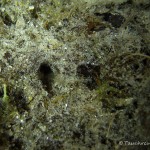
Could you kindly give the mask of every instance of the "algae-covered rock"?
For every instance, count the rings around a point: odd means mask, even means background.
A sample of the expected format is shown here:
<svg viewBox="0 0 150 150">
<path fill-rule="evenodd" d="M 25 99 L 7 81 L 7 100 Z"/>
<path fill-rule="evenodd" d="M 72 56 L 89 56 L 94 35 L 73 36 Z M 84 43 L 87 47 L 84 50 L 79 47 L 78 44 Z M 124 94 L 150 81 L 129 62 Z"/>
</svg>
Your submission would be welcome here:
<svg viewBox="0 0 150 150">
<path fill-rule="evenodd" d="M 148 149 L 150 137 L 149 130 L 149 89 L 150 63 L 149 34 L 150 30 L 149 9 L 150 4 L 148 0 L 118 0 L 114 1 L 110 0 L 53 0 L 29 0 L 25 1 L 21 0 L 1 0 L 0 3 L 0 150 L 75 150 L 80 149 L 80 150 L 137 149 Z"/>
</svg>

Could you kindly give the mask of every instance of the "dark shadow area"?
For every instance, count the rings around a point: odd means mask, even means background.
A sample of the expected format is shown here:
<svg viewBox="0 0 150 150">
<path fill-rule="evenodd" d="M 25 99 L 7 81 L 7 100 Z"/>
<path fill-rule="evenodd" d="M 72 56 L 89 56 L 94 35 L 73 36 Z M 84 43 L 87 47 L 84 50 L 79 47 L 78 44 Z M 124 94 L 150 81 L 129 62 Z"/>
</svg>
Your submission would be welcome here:
<svg viewBox="0 0 150 150">
<path fill-rule="evenodd" d="M 39 68 L 38 71 L 38 77 L 42 84 L 44 89 L 47 91 L 50 97 L 53 95 L 52 89 L 53 77 L 53 72 L 51 68 L 48 63 L 42 63 Z"/>
<path fill-rule="evenodd" d="M 97 79 L 99 78 L 100 74 L 100 65 L 97 65 L 89 63 L 88 64 L 84 64 L 78 65 L 77 70 L 77 75 L 80 77 L 84 77 L 86 81 L 85 82 L 86 86 L 91 90 L 95 89 L 98 85 L 98 83 Z"/>
</svg>

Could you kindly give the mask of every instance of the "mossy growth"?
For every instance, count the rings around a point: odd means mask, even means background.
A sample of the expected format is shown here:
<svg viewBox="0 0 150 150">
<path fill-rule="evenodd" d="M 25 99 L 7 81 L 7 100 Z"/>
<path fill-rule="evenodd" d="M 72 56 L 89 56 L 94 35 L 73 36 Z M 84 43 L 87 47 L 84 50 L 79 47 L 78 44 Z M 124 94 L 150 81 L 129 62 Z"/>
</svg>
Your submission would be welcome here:
<svg viewBox="0 0 150 150">
<path fill-rule="evenodd" d="M 123 0 L 111 1 L 67 0 L 34 0 L 22 1 L 15 0 L 8 3 L 10 0 L 2 0 L 0 3 L 0 24 L 1 41 L 0 62 L 0 142 L 0 149 L 17 149 L 21 150 L 28 149 L 51 149 L 55 150 L 86 149 L 123 149 L 122 145 L 119 145 L 119 141 L 128 140 L 132 141 L 149 139 L 148 135 L 149 93 L 149 84 L 147 84 L 150 75 L 149 42 L 149 10 L 148 12 L 149 5 L 142 0 L 139 2 L 135 0 L 129 1 Z M 143 137 L 145 132 L 148 137 Z M 128 14 L 132 14 L 130 18 Z"/>
</svg>

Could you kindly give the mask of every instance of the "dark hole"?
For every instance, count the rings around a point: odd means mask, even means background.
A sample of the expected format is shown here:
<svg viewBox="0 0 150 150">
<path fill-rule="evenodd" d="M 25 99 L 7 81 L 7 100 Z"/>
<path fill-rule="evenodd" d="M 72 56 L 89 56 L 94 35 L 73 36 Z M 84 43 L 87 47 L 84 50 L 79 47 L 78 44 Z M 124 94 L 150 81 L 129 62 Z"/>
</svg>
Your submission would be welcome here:
<svg viewBox="0 0 150 150">
<path fill-rule="evenodd" d="M 136 100 L 135 101 L 134 99 L 133 104 L 134 109 L 137 109 L 138 108 L 138 104 Z"/>
<path fill-rule="evenodd" d="M 124 17 L 118 14 L 112 15 L 114 14 L 108 13 L 103 13 L 102 15 L 104 20 L 110 23 L 111 23 L 112 26 L 116 28 L 119 28 L 121 26 L 125 19 L 124 18 Z"/>
<path fill-rule="evenodd" d="M 41 64 L 39 69 L 42 74 L 47 75 L 51 73 L 52 71 L 49 65 L 45 64 Z"/>
<path fill-rule="evenodd" d="M 130 67 L 132 67 L 133 71 L 137 71 L 139 68 L 139 64 L 134 64 Z"/>
<path fill-rule="evenodd" d="M 11 100 L 12 105 L 16 106 L 17 109 L 20 114 L 24 113 L 25 111 L 29 111 L 29 109 L 28 104 L 23 92 L 21 91 L 15 91 L 12 93 L 13 97 L 12 95 L 13 99 L 12 97 Z"/>
<path fill-rule="evenodd" d="M 133 114 L 132 113 L 128 113 L 128 118 L 131 119 L 133 118 Z"/>
<path fill-rule="evenodd" d="M 101 14 L 103 15 L 103 18 L 105 21 L 109 21 L 109 17 L 112 15 L 109 13 L 103 13 L 105 14 Z"/>
<path fill-rule="evenodd" d="M 54 95 L 52 93 L 52 88 L 53 76 L 53 72 L 50 66 L 48 66 L 50 65 L 46 63 L 42 63 L 39 68 L 38 73 L 38 77 L 40 80 L 42 84 L 44 89 L 49 93 L 49 97 L 50 96 Z"/>
<path fill-rule="evenodd" d="M 22 140 L 18 138 L 19 139 L 16 139 L 12 138 L 10 142 L 10 145 L 9 150 L 23 150 L 23 144 L 24 144 Z"/>
<path fill-rule="evenodd" d="M 101 16 L 101 13 L 97 12 L 93 14 L 96 16 Z"/>
<path fill-rule="evenodd" d="M 3 95 L 3 90 L 0 89 L 0 96 L 2 99 Z"/>
<path fill-rule="evenodd" d="M 124 106 L 115 106 L 116 111 L 117 110 L 121 110 L 127 108 Z"/>
<path fill-rule="evenodd" d="M 100 66 L 98 65 L 93 64 L 89 63 L 87 64 L 82 64 L 77 67 L 77 75 L 81 77 L 84 77 L 85 79 L 85 83 L 87 87 L 91 90 L 95 89 L 98 85 L 98 80 L 100 73 Z"/>
<path fill-rule="evenodd" d="M 142 66 L 149 68 L 150 66 L 150 61 L 148 59 L 144 59 L 141 63 L 144 65 Z"/>
<path fill-rule="evenodd" d="M 2 16 L 4 24 L 8 26 L 11 26 L 13 23 L 9 15 L 7 14 L 6 14 Z"/>
<path fill-rule="evenodd" d="M 100 140 L 102 144 L 107 144 L 107 140 L 103 135 L 101 138 L 100 136 Z"/>
<path fill-rule="evenodd" d="M 78 131 L 74 131 L 72 137 L 74 140 L 79 139 L 80 139 L 81 135 L 82 134 Z"/>
</svg>

